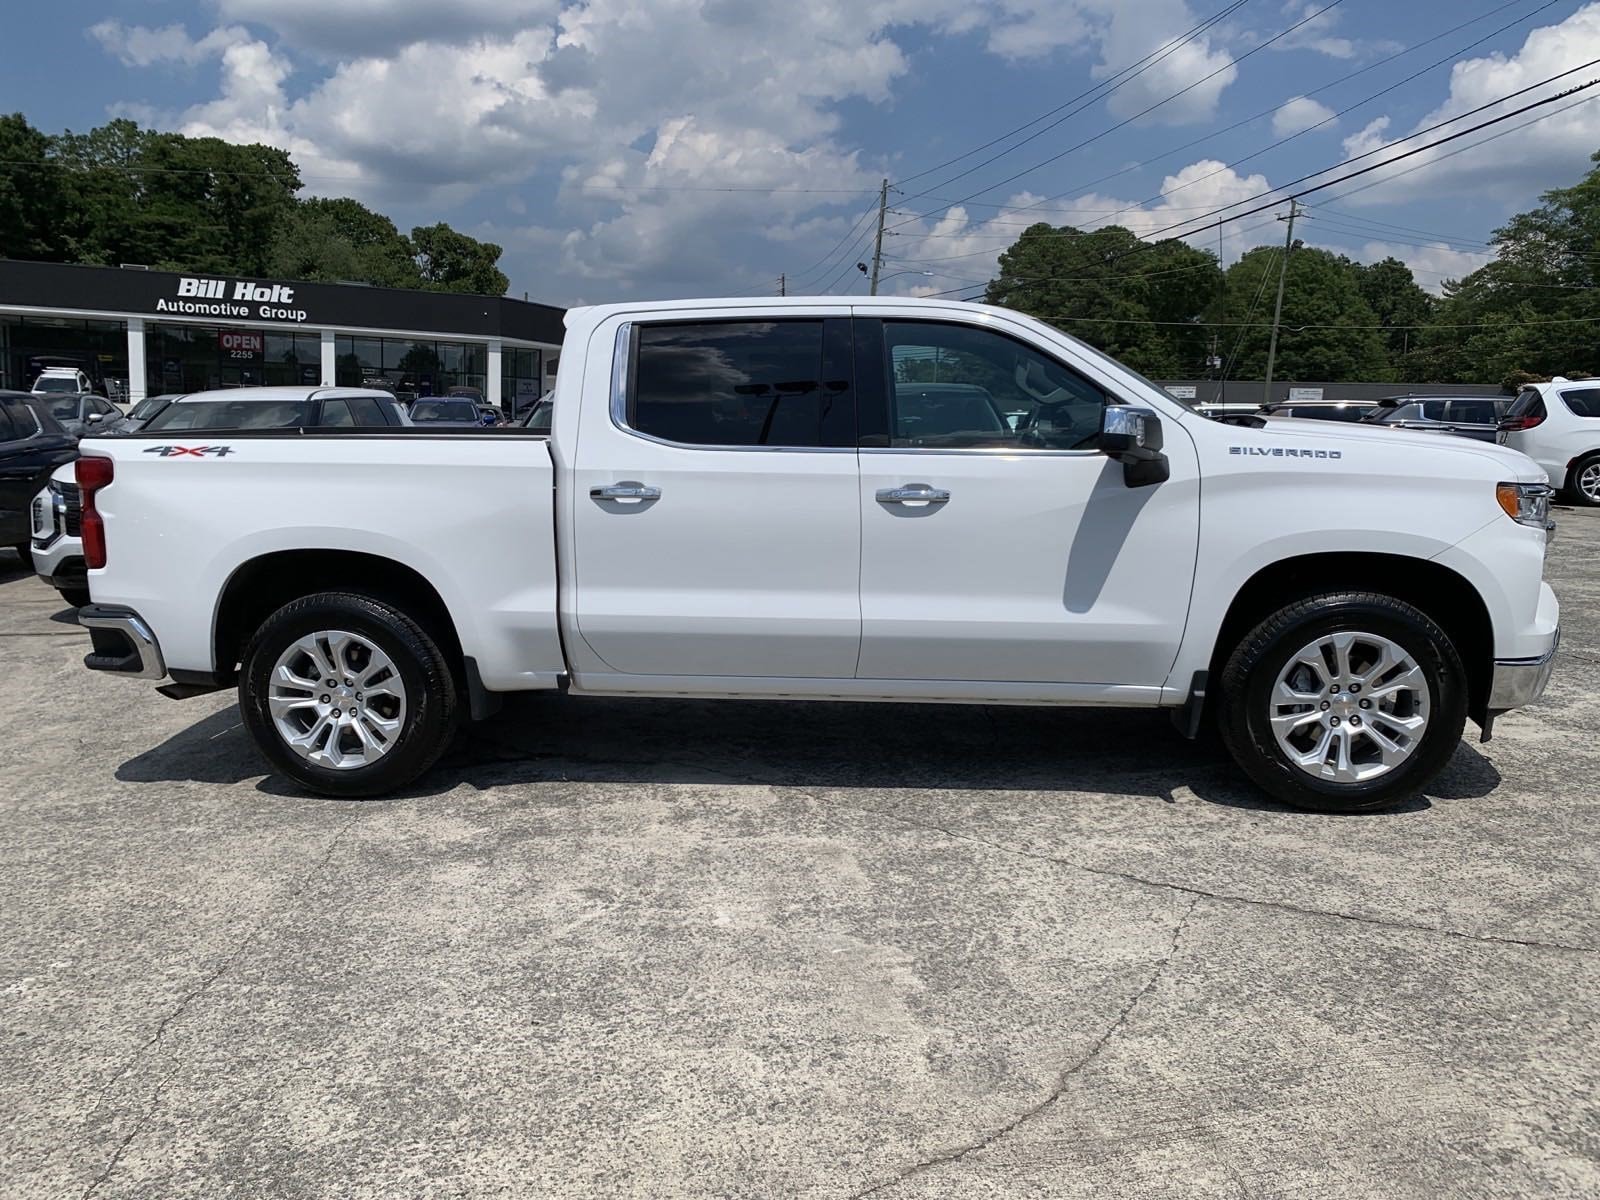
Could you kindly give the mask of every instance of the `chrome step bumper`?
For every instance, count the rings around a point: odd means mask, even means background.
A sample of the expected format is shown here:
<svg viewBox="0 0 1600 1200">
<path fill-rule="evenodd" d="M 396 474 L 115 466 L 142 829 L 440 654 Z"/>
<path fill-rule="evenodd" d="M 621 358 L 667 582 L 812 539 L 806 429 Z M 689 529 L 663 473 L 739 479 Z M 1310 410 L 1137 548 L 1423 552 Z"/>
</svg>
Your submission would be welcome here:
<svg viewBox="0 0 1600 1200">
<path fill-rule="evenodd" d="M 156 637 L 144 620 L 133 609 L 92 604 L 78 609 L 77 623 L 90 630 L 94 650 L 84 658 L 84 664 L 89 669 L 129 675 L 136 678 L 156 680 L 166 676 L 167 669 Z"/>
</svg>

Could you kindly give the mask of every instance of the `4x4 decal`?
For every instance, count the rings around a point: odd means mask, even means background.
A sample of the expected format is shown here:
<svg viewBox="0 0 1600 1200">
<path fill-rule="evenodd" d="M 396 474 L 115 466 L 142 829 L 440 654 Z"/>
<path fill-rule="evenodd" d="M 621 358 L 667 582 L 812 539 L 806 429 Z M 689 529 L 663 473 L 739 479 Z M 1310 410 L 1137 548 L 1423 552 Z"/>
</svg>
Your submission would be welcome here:
<svg viewBox="0 0 1600 1200">
<path fill-rule="evenodd" d="M 157 454 L 163 457 L 195 456 L 200 457 L 211 455 L 221 457 L 233 452 L 233 448 L 227 445 L 215 446 L 198 446 L 194 447 L 171 445 L 147 447 L 143 452 Z"/>
</svg>

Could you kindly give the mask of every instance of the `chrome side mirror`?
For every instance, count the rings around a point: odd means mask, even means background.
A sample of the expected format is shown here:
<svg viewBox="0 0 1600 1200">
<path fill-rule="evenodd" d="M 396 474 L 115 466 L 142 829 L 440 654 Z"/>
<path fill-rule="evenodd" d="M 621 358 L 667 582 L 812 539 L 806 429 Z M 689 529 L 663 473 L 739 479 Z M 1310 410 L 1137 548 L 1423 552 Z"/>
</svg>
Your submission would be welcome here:
<svg viewBox="0 0 1600 1200">
<path fill-rule="evenodd" d="M 1107 406 L 1103 413 L 1100 447 L 1101 452 L 1123 464 L 1125 481 L 1128 487 L 1148 486 L 1165 482 L 1170 476 L 1170 463 L 1163 452 L 1163 432 L 1160 418 L 1151 410 L 1121 406 Z"/>
</svg>

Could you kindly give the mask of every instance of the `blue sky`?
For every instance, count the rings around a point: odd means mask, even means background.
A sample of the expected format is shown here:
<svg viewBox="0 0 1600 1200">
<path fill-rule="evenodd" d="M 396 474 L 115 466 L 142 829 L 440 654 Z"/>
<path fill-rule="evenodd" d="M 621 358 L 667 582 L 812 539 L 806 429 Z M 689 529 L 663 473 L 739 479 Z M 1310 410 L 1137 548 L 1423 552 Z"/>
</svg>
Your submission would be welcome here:
<svg viewBox="0 0 1600 1200">
<path fill-rule="evenodd" d="M 796 291 L 863 290 L 853 264 L 870 252 L 867 210 L 882 176 L 895 182 L 885 291 L 972 291 L 993 272 L 995 255 L 1033 219 L 1086 227 L 1113 220 L 1145 234 L 1243 200 L 1600 57 L 1600 3 L 1563 0 L 817 0 L 801 5 L 718 0 L 64 0 L 8 12 L 9 64 L 0 82 L 0 104 L 47 130 L 85 129 L 121 114 L 167 129 L 282 145 L 296 157 L 310 194 L 355 195 L 407 227 L 442 220 L 503 245 L 514 293 L 562 304 L 633 297 L 773 291 L 782 272 Z M 1305 240 L 1368 260 L 1394 253 L 1431 289 L 1485 261 L 1491 229 L 1546 189 L 1578 180 L 1600 142 L 1600 104 L 1575 105 L 1460 154 L 1433 153 L 1322 196 L 1303 227 Z M 1282 236 L 1267 213 L 1226 227 L 1224 255 Z M 1590 78 L 1581 72 L 1528 93 L 1519 104 Z M 1118 72 L 1164 50 L 1137 76 Z M 928 171 L 998 138 L 987 150 Z M 1215 231 L 1192 239 L 1216 249 Z"/>
</svg>

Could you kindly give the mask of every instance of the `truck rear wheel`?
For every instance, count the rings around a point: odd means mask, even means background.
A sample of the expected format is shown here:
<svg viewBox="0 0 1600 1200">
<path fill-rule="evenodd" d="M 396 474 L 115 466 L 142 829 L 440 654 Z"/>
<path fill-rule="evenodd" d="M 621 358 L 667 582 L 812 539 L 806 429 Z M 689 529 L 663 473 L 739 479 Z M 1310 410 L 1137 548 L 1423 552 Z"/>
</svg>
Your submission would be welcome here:
<svg viewBox="0 0 1600 1200">
<path fill-rule="evenodd" d="M 345 797 L 382 795 L 405 786 L 430 768 L 449 743 L 456 722 L 456 693 L 449 666 L 438 645 L 422 626 L 386 603 L 356 594 L 330 592 L 303 597 L 275 611 L 258 629 L 244 652 L 239 698 L 247 727 L 259 748 L 277 769 L 313 792 Z"/>
<path fill-rule="evenodd" d="M 1338 592 L 1304 598 L 1276 611 L 1251 630 L 1232 652 L 1222 673 L 1219 721 L 1224 743 L 1243 770 L 1272 796 L 1292 806 L 1323 812 L 1364 812 L 1388 808 L 1412 796 L 1435 776 L 1460 742 L 1466 714 L 1465 671 L 1449 636 L 1420 610 L 1391 596 L 1362 592 Z"/>
</svg>

